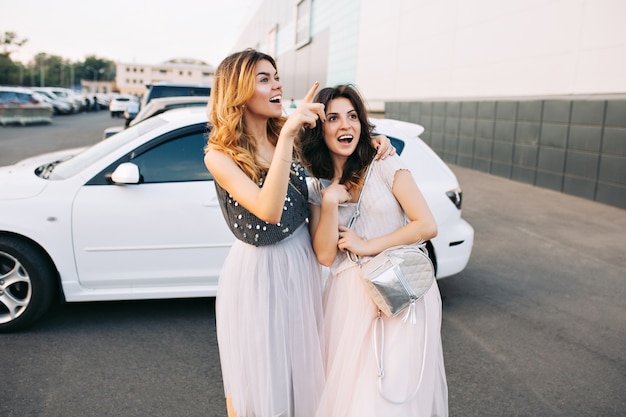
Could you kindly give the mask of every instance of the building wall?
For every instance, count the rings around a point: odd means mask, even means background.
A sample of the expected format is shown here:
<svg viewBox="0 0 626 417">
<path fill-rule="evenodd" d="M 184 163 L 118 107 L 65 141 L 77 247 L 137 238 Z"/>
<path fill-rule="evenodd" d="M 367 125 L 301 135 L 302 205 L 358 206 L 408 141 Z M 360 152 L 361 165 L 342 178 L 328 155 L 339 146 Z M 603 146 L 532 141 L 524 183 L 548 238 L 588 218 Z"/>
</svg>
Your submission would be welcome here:
<svg viewBox="0 0 626 417">
<path fill-rule="evenodd" d="M 149 64 L 126 63 L 120 62 L 116 64 L 116 84 L 117 88 L 121 94 L 130 94 L 140 96 L 144 94 L 147 90 L 146 85 L 157 82 L 164 81 L 187 83 L 195 83 L 212 84 L 215 68 L 210 65 L 182 64 L 164 63 L 155 65 Z"/>
<path fill-rule="evenodd" d="M 116 90 L 115 82 L 109 81 L 100 81 L 80 80 L 80 90 L 85 93 L 92 94 L 100 93 L 105 94 L 111 93 Z"/>
<path fill-rule="evenodd" d="M 326 52 L 328 65 L 324 69 L 327 80 L 327 85 L 334 85 L 344 83 L 354 83 L 356 79 L 358 60 L 359 28 L 361 3 L 357 1 L 345 1 L 322 0 L 314 1 L 313 22 L 313 40 L 317 38 L 318 34 L 324 31 L 328 33 L 329 40 Z"/>
<path fill-rule="evenodd" d="M 325 85 L 326 81 L 326 65 L 328 61 L 327 52 L 329 47 L 326 34 L 320 33 L 305 46 L 296 48 L 296 21 L 298 1 L 290 0 L 263 0 L 258 2 L 256 10 L 250 13 L 250 19 L 248 23 L 241 31 L 240 36 L 233 48 L 233 52 L 249 48 L 253 48 L 269 54 L 276 59 L 284 91 L 284 97 L 298 99 L 303 97 L 314 82 L 319 81 Z M 317 1 L 311 2 L 313 14 L 317 8 Z M 312 31 L 314 20 L 311 15 L 309 19 Z"/>
<path fill-rule="evenodd" d="M 303 2 L 291 0 L 262 0 L 233 50 L 253 47 L 270 53 L 277 58 L 286 98 L 300 99 L 317 79 L 323 86 L 349 82 L 357 84 L 373 111 L 383 110 L 386 116 L 424 124 L 426 140 L 446 161 L 517 180 L 624 207 L 626 152 L 624 101 L 619 95 L 626 95 L 626 26 L 622 22 L 626 12 L 625 0 L 311 0 L 310 41 L 304 45 L 296 43 L 297 9 Z"/>
<path fill-rule="evenodd" d="M 251 47 L 272 53 L 280 62 L 284 56 L 303 50 L 312 49 L 312 59 L 326 62 L 326 68 L 316 67 L 314 74 L 303 67 L 311 62 L 300 63 L 294 68 L 279 68 L 283 79 L 300 81 L 297 77 L 306 70 L 315 78 L 333 84 L 340 82 L 355 82 L 370 101 L 539 96 L 626 93 L 626 26 L 621 22 L 626 14 L 626 0 L 397 0 L 311 0 L 310 42 L 303 46 L 296 44 L 296 10 L 301 1 L 287 0 L 261 0 L 235 45 L 234 50 Z M 307 82 L 304 86 L 291 93 L 297 97 L 305 95 Z M 320 40 L 327 43 L 319 48 Z"/>
<path fill-rule="evenodd" d="M 421 138 L 447 162 L 515 180 L 620 207 L 626 209 L 626 97 L 586 97 L 579 98 L 497 100 L 475 101 L 430 101 L 388 102 L 385 107 L 386 117 L 418 123 L 426 128 Z"/>
<path fill-rule="evenodd" d="M 356 81 L 369 99 L 394 100 L 540 96 L 572 94 L 626 93 L 626 25 L 622 24 L 626 11 L 626 2 L 621 0 L 390 0 L 383 2 L 362 0 L 359 49 Z"/>
</svg>

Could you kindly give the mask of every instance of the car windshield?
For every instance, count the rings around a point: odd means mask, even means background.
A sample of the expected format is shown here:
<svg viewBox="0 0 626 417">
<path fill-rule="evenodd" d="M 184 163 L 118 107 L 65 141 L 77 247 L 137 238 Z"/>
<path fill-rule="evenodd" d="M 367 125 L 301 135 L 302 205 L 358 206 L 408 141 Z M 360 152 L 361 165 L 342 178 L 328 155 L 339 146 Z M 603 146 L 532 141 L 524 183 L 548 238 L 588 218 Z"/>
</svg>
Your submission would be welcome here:
<svg viewBox="0 0 626 417">
<path fill-rule="evenodd" d="M 106 155 L 123 146 L 138 137 L 167 123 L 166 121 L 160 118 L 154 118 L 120 132 L 88 148 L 82 152 L 67 160 L 62 162 L 55 166 L 49 177 L 50 180 L 62 180 L 75 175 L 102 158 Z"/>
</svg>

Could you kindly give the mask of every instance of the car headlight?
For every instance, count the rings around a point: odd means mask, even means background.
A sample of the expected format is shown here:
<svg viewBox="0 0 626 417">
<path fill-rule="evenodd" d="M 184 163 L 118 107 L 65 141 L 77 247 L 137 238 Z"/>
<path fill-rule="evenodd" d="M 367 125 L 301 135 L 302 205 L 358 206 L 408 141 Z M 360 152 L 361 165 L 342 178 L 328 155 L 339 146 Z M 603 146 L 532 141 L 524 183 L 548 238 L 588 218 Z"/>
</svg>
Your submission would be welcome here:
<svg viewBox="0 0 626 417">
<path fill-rule="evenodd" d="M 461 188 L 455 188 L 455 189 L 445 192 L 448 197 L 456 207 L 456 208 L 460 210 L 462 205 L 462 192 Z"/>
</svg>

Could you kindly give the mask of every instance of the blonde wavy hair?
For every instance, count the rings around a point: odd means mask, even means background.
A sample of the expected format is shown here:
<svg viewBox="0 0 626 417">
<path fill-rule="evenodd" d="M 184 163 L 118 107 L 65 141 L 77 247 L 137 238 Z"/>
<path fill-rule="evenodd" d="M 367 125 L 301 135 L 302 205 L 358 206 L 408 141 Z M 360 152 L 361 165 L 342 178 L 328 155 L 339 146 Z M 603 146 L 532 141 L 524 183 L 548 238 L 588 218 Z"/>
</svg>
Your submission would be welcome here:
<svg viewBox="0 0 626 417">
<path fill-rule="evenodd" d="M 247 131 L 243 114 L 243 107 L 254 94 L 256 81 L 255 66 L 260 60 L 267 60 L 276 69 L 275 60 L 270 56 L 252 49 L 246 50 L 232 54 L 223 60 L 216 70 L 208 108 L 208 113 L 210 134 L 205 153 L 211 150 L 219 150 L 229 155 L 235 162 L 253 181 L 258 182 L 261 176 L 261 171 L 269 168 L 255 159 L 257 150 L 255 140 Z M 268 138 L 275 145 L 286 118 L 280 117 L 269 119 L 267 125 Z"/>
</svg>

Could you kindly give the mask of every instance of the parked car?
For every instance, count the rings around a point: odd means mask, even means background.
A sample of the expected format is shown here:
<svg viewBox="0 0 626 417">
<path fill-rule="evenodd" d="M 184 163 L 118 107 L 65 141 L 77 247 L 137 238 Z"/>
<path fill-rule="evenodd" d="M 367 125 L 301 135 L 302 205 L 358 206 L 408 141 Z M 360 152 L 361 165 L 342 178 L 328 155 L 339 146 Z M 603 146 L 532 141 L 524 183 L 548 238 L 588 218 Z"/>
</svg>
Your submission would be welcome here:
<svg viewBox="0 0 626 417">
<path fill-rule="evenodd" d="M 187 108 L 169 111 L 146 120 L 88 148 L 55 152 L 27 159 L 8 167 L 0 167 L 0 331 L 14 331 L 35 323 L 60 297 L 68 302 L 202 297 L 215 297 L 221 266 L 234 239 L 223 218 L 211 176 L 203 164 L 203 151 L 207 138 L 207 117 L 203 108 Z M 466 267 L 473 245 L 473 229 L 461 216 L 462 194 L 455 176 L 445 164 L 418 136 L 424 129 L 416 124 L 384 119 L 372 119 L 378 132 L 390 137 L 400 156 L 410 167 L 436 218 L 439 232 L 437 237 L 427 243 L 439 279 L 459 272 Z"/>
<path fill-rule="evenodd" d="M 8 87 L 0 86 L 0 125 L 19 124 L 23 125 L 37 123 L 51 123 L 54 110 L 52 104 L 48 103 L 44 97 L 31 90 L 20 87 Z"/>
<path fill-rule="evenodd" d="M 55 89 L 51 87 L 28 87 L 36 92 L 46 96 L 52 101 L 55 108 L 56 114 L 70 114 L 79 111 L 80 107 L 74 102 L 73 98 L 70 98 L 66 95 L 62 95 L 62 91 L 61 93 L 60 90 L 55 91 Z"/>
<path fill-rule="evenodd" d="M 126 127 L 134 125 L 151 117 L 158 115 L 166 111 L 178 108 L 187 107 L 206 107 L 209 97 L 207 96 L 182 96 L 180 97 L 169 97 L 153 99 L 141 110 L 137 114 L 128 124 Z M 115 126 L 104 129 L 103 140 L 125 129 L 123 127 L 119 126 Z"/>
<path fill-rule="evenodd" d="M 65 99 L 72 103 L 73 108 L 75 112 L 79 112 L 85 110 L 85 106 L 84 99 L 78 93 L 71 89 L 62 87 L 49 87 L 49 90 L 53 92 L 57 96 Z"/>
<path fill-rule="evenodd" d="M 135 101 L 130 103 L 129 104 L 124 112 L 123 116 L 125 120 L 125 127 L 128 127 L 132 121 L 136 116 L 138 114 L 140 105 L 139 101 Z"/>
<path fill-rule="evenodd" d="M 146 107 L 152 100 L 161 98 L 174 97 L 205 96 L 210 96 L 211 87 L 209 84 L 199 83 L 181 83 L 164 81 L 146 85 L 147 91 L 142 97 L 139 104 L 130 104 L 124 114 L 124 118 L 126 119 L 125 126 L 128 127 L 140 110 Z M 105 132 L 104 136 L 105 138 L 119 131 L 119 129 L 112 129 Z"/>
<path fill-rule="evenodd" d="M 22 87 L 0 86 L 0 106 L 6 107 L 24 105 L 43 105 L 49 107 L 53 107 L 41 97 L 37 95 L 33 90 Z"/>
<path fill-rule="evenodd" d="M 55 114 L 71 114 L 74 110 L 72 103 L 64 99 L 60 98 L 53 93 L 47 90 L 43 89 L 33 89 L 34 94 L 38 95 L 40 98 L 40 100 L 50 104 L 53 108 Z"/>
<path fill-rule="evenodd" d="M 210 96 L 211 86 L 206 84 L 163 82 L 156 83 L 147 85 L 148 90 L 144 95 L 141 101 L 140 110 L 144 108 L 150 101 L 157 98 L 181 96 Z"/>
<path fill-rule="evenodd" d="M 112 117 L 121 117 L 124 113 L 124 112 L 128 107 L 130 103 L 137 100 L 135 96 L 127 95 L 121 95 L 117 96 L 113 96 L 109 104 L 109 110 Z"/>
</svg>

